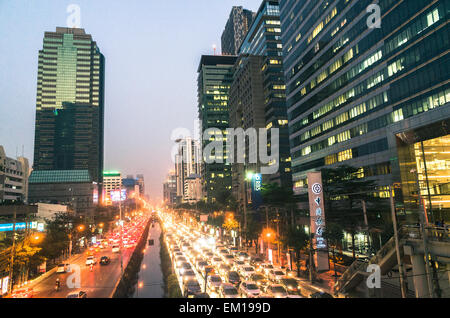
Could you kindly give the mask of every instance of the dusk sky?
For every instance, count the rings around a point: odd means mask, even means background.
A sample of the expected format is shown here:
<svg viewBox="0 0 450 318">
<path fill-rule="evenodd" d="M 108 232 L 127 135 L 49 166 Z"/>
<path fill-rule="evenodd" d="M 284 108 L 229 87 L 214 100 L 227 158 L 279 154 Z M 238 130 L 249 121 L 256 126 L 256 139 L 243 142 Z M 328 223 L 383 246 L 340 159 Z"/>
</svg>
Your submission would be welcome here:
<svg viewBox="0 0 450 318">
<path fill-rule="evenodd" d="M 67 5 L 76 4 L 81 7 L 81 26 L 97 43 L 106 60 L 105 89 L 105 170 L 120 170 L 124 175 L 141 173 L 145 175 L 146 191 L 152 199 L 162 200 L 162 184 L 168 171 L 173 168 L 170 153 L 173 143 L 170 139 L 171 131 L 179 126 L 194 130 L 194 121 L 197 117 L 197 69 L 201 54 L 213 54 L 212 45 L 216 44 L 220 53 L 220 38 L 233 5 L 241 5 L 256 12 L 262 0 L 134 0 L 122 1 L 100 0 L 69 1 L 55 0 L 0 0 L 0 145 L 4 146 L 7 156 L 21 155 L 23 144 L 25 156 L 32 162 L 33 158 L 38 51 L 42 48 L 42 42 L 45 31 L 55 31 L 57 26 L 66 27 Z"/>
</svg>

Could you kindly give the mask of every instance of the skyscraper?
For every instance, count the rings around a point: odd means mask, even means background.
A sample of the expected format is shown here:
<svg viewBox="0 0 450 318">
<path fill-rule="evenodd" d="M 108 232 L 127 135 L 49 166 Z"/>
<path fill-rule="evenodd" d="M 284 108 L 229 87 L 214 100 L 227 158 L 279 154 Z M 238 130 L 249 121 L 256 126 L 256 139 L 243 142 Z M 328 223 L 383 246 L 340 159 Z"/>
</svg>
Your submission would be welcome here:
<svg viewBox="0 0 450 318">
<path fill-rule="evenodd" d="M 177 140 L 178 146 L 178 152 L 175 157 L 176 191 L 180 201 L 184 202 L 189 195 L 187 190 L 187 180 L 190 179 L 199 177 L 201 172 L 201 152 L 199 140 L 195 140 L 189 137 L 185 137 L 187 138 Z"/>
<path fill-rule="evenodd" d="M 229 116 L 228 97 L 230 88 L 232 81 L 232 69 L 236 61 L 236 56 L 212 56 L 202 55 L 198 69 L 198 104 L 199 118 L 201 122 L 201 131 L 204 132 L 208 129 L 213 128 L 217 128 L 226 137 L 226 130 L 229 126 Z M 213 154 L 209 160 L 214 161 L 213 163 L 203 163 L 201 173 L 203 185 L 203 192 L 208 202 L 214 202 L 217 195 L 220 191 L 231 190 L 231 165 L 226 162 L 228 152 L 224 142 L 223 155 Z M 206 145 L 214 139 L 213 135 L 208 140 L 202 139 L 202 148 L 204 149 Z"/>
<path fill-rule="evenodd" d="M 285 68 L 294 189 L 298 193 L 305 192 L 306 176 L 307 172 L 325 167 L 330 168 L 345 164 L 360 168 L 359 176 L 376 180 L 380 186 L 379 196 L 389 196 L 388 186 L 397 183 L 402 187 L 396 191 L 396 202 L 401 205 L 399 194 L 403 194 L 404 207 L 399 209 L 399 214 L 408 217 L 410 221 L 417 222 L 417 216 L 413 213 L 418 201 L 416 179 L 419 184 L 430 220 L 444 216 L 450 210 L 448 186 L 450 167 L 444 163 L 448 159 L 448 153 L 438 150 L 450 147 L 450 87 L 448 81 L 450 72 L 448 19 L 449 15 L 449 1 L 404 1 L 378 0 L 382 16 L 380 28 L 370 27 L 370 13 L 365 12 L 372 1 L 367 0 L 349 1 L 302 1 L 286 0 L 281 3 L 283 58 Z"/>
<path fill-rule="evenodd" d="M 279 149 L 273 149 L 269 146 L 272 151 L 279 151 L 279 168 L 278 172 L 267 176 L 263 176 L 264 182 L 271 183 L 277 183 L 284 187 L 288 188 L 292 188 L 291 162 L 287 113 L 286 103 L 285 84 L 282 59 L 282 52 L 279 3 L 279 0 L 263 0 L 261 5 L 258 10 L 251 26 L 239 50 L 239 54 L 245 54 L 258 55 L 263 57 L 260 67 L 263 78 L 263 98 L 265 113 L 265 125 L 268 131 L 268 140 L 270 140 L 271 133 L 270 128 L 279 128 Z"/>
<path fill-rule="evenodd" d="M 92 36 L 88 34 L 82 29 L 61 28 L 57 27 L 55 32 L 45 32 L 43 43 L 43 49 L 39 51 L 36 109 L 36 117 L 34 159 L 33 170 L 88 170 L 92 181 L 100 185 L 102 181 L 103 161 L 104 95 L 104 58 Z"/>
<path fill-rule="evenodd" d="M 247 33 L 255 14 L 251 10 L 244 9 L 240 6 L 233 6 L 229 18 L 227 22 L 224 30 L 222 34 L 221 39 L 222 55 L 237 55 L 240 46 L 244 38 Z"/>
</svg>

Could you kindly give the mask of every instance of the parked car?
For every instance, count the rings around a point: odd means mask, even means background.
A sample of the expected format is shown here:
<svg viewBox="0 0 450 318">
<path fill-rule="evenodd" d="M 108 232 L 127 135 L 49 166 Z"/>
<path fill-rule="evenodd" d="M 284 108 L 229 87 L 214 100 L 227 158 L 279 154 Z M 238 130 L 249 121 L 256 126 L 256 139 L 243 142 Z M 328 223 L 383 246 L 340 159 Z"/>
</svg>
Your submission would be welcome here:
<svg viewBox="0 0 450 318">
<path fill-rule="evenodd" d="M 288 294 L 286 290 L 282 285 L 278 284 L 274 284 L 267 287 L 266 292 L 270 297 L 279 298 L 285 298 L 289 295 Z"/>
<path fill-rule="evenodd" d="M 108 265 L 110 262 L 110 258 L 106 256 L 102 256 L 100 259 L 100 265 Z"/>
<path fill-rule="evenodd" d="M 223 284 L 222 284 L 219 290 L 219 296 L 222 298 L 239 298 L 239 294 L 237 289 L 236 288 L 233 284 L 225 283 Z"/>
<path fill-rule="evenodd" d="M 257 297 L 261 294 L 261 290 L 260 289 L 256 283 L 251 281 L 247 281 L 249 282 L 242 282 L 239 287 L 239 291 L 242 297 L 243 296 L 244 296 L 248 298 L 252 298 Z"/>
</svg>

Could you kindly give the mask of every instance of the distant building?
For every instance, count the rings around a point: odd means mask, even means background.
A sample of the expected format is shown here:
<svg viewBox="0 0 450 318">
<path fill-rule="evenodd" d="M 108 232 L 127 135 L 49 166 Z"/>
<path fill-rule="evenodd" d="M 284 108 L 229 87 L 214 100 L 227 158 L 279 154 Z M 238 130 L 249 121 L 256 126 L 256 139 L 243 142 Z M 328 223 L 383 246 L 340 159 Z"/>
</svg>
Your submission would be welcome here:
<svg viewBox="0 0 450 318">
<path fill-rule="evenodd" d="M 29 204 L 43 203 L 67 205 L 77 214 L 87 216 L 92 214 L 95 202 L 98 200 L 97 183 L 93 182 L 88 170 L 56 170 L 42 171 L 32 171 L 29 180 Z"/>
<path fill-rule="evenodd" d="M 200 175 L 196 174 L 192 174 L 186 178 L 184 185 L 184 191 L 185 195 L 184 196 L 183 201 L 187 203 L 194 203 L 198 202 L 202 200 L 202 183 Z"/>
<path fill-rule="evenodd" d="M 241 6 L 233 6 L 224 30 L 222 34 L 221 39 L 222 55 L 237 55 L 239 51 L 239 48 L 248 31 L 249 28 L 255 15 L 252 11 L 245 9 Z"/>
<path fill-rule="evenodd" d="M 212 56 L 202 55 L 198 69 L 198 107 L 199 119 L 201 122 L 201 131 L 203 132 L 211 128 L 219 129 L 224 137 L 229 127 L 229 107 L 228 102 L 230 86 L 233 80 L 232 70 L 237 58 L 236 56 Z M 231 164 L 225 162 L 228 156 L 228 150 L 224 142 L 223 155 L 213 155 L 208 159 L 215 162 L 209 163 L 202 161 L 201 173 L 203 193 L 208 203 L 215 202 L 217 196 L 220 192 L 231 190 Z M 212 139 L 203 139 L 201 146 L 203 150 Z"/>
<path fill-rule="evenodd" d="M 165 204 L 172 205 L 176 204 L 177 202 L 177 177 L 175 171 L 170 171 L 168 175 L 167 176 L 166 180 L 163 185 L 163 196 Z"/>
<path fill-rule="evenodd" d="M 199 175 L 201 172 L 201 152 L 200 145 L 199 141 L 193 139 L 189 137 L 183 139 L 177 140 L 178 146 L 178 152 L 175 157 L 175 165 L 176 185 L 177 195 L 180 201 L 184 203 L 187 197 L 186 188 L 186 182 L 188 178 L 192 175 Z"/>
<path fill-rule="evenodd" d="M 96 182 L 99 188 L 102 183 L 103 160 L 104 102 L 104 58 L 92 36 L 85 33 L 84 29 L 56 27 L 56 32 L 45 32 L 42 50 L 39 51 L 37 85 L 35 140 L 33 169 L 37 171 L 62 170 L 88 170 L 93 182 Z"/>
<path fill-rule="evenodd" d="M 6 156 L 3 146 L 0 145 L 0 203 L 10 202 L 11 203 L 20 201 L 26 203 L 28 194 L 28 179 L 30 172 L 28 161 L 28 159 L 21 157 L 14 159 Z"/>
<path fill-rule="evenodd" d="M 137 182 L 137 184 L 139 187 L 139 192 L 141 197 L 146 197 L 145 190 L 145 188 L 144 175 L 140 174 L 137 174 L 136 178 Z"/>
<path fill-rule="evenodd" d="M 121 200 L 122 193 L 121 193 L 123 189 L 121 173 L 117 171 L 104 171 L 103 174 L 103 181 L 104 197 L 103 201 L 104 205 L 111 205 L 115 202 Z"/>
</svg>

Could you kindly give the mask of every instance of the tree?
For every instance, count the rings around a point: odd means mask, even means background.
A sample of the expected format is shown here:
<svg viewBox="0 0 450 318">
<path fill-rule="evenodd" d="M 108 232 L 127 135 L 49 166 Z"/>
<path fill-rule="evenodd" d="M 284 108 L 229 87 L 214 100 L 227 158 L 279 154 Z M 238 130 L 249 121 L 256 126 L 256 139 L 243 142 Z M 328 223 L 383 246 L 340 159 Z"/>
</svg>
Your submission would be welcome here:
<svg viewBox="0 0 450 318">
<path fill-rule="evenodd" d="M 258 240 L 262 231 L 263 226 L 262 226 L 261 222 L 258 222 L 254 217 L 249 215 L 247 219 L 247 227 L 246 238 L 251 241 L 255 244 L 255 253 L 258 254 Z"/>
<path fill-rule="evenodd" d="M 287 246 L 293 249 L 296 253 L 296 257 L 298 277 L 300 277 L 300 269 L 301 251 L 305 249 L 308 246 L 310 239 L 309 235 L 307 235 L 303 227 L 296 226 L 288 229 L 285 235 L 281 237 L 282 242 Z"/>
<path fill-rule="evenodd" d="M 340 224 L 334 223 L 327 223 L 324 232 L 323 236 L 327 241 L 328 245 L 332 248 L 333 261 L 334 265 L 334 272 L 335 278 L 337 277 L 336 266 L 336 257 L 335 252 L 336 248 L 340 245 L 344 236 L 343 232 L 343 228 Z"/>
</svg>

